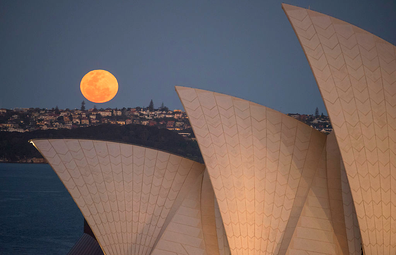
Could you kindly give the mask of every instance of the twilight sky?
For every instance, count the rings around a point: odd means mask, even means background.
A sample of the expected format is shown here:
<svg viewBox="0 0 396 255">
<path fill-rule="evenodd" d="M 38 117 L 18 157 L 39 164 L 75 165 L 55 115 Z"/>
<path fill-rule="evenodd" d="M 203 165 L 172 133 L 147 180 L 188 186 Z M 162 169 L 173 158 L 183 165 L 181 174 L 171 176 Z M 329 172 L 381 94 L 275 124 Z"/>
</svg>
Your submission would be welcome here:
<svg viewBox="0 0 396 255">
<path fill-rule="evenodd" d="M 32 107 L 49 108 L 79 108 L 84 98 L 79 89 L 81 78 L 92 69 L 104 69 L 114 74 L 119 83 L 119 92 L 109 103 L 97 104 L 85 100 L 87 107 L 107 108 L 145 106 L 153 99 L 156 108 L 163 103 L 171 109 L 182 109 L 181 104 L 174 89 L 175 85 L 186 86 L 220 92 L 252 101 L 283 112 L 313 113 L 317 106 L 320 112 L 325 112 L 325 107 L 305 56 L 294 32 L 278 0 L 236 1 L 231 0 L 217 1 L 161 0 L 117 1 L 23 0 L 0 1 L 0 108 Z M 358 26 L 396 45 L 396 0 L 331 0 L 289 0 L 285 3 L 318 11 Z"/>
</svg>

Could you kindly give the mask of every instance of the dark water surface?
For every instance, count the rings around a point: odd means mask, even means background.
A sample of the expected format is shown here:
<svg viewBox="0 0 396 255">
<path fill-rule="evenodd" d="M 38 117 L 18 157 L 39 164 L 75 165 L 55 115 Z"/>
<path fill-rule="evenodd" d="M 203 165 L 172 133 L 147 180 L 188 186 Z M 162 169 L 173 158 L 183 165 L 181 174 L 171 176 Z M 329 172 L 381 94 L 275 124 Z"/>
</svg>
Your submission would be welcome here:
<svg viewBox="0 0 396 255">
<path fill-rule="evenodd" d="M 83 233 L 83 218 L 78 208 L 62 183 L 49 165 L 41 164 L 18 164 L 0 163 L 0 255 L 13 254 L 30 254 L 34 255 L 47 254 L 56 254 L 65 255 Z"/>
</svg>

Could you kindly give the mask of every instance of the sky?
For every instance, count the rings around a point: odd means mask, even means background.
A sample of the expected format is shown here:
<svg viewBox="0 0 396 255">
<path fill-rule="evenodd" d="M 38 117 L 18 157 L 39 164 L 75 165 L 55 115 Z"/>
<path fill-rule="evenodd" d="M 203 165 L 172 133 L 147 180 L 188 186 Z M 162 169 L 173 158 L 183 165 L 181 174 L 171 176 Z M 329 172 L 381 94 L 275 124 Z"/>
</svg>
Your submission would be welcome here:
<svg viewBox="0 0 396 255">
<path fill-rule="evenodd" d="M 85 100 L 87 108 L 100 108 L 147 107 L 152 99 L 156 108 L 163 104 L 171 109 L 183 109 L 173 86 L 187 86 L 227 94 L 249 100 L 285 113 L 302 113 L 313 114 L 316 108 L 327 113 L 307 60 L 295 34 L 278 0 L 224 1 L 149 0 L 130 1 L 120 0 L 116 1 L 28 0 L 0 0 L 0 108 L 26 108 L 30 107 L 72 109 L 81 107 L 81 102 Z M 287 0 L 286 3 L 320 12 L 348 22 L 372 33 L 396 45 L 396 0 L 390 0 Z M 87 101 L 80 92 L 80 82 L 85 73 L 95 69 L 103 69 L 112 73 L 118 80 L 119 92 L 110 102 L 100 104 Z"/>
</svg>

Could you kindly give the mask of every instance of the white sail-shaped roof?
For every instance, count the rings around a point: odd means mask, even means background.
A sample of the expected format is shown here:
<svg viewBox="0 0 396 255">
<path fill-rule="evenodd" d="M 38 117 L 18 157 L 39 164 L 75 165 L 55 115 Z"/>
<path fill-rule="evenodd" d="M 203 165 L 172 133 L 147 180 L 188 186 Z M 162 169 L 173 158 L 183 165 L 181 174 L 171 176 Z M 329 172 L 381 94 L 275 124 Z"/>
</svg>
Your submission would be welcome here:
<svg viewBox="0 0 396 255">
<path fill-rule="evenodd" d="M 48 161 L 74 199 L 91 228 L 103 251 L 106 255 L 121 254 L 141 255 L 146 254 L 219 254 L 219 249 L 217 238 L 214 195 L 208 177 L 204 178 L 204 165 L 185 158 L 156 150 L 132 145 L 101 141 L 89 140 L 61 139 L 38 139 L 32 141 L 42 154 Z M 204 213 L 201 208 L 206 208 Z"/>
<path fill-rule="evenodd" d="M 260 105 L 251 102 L 226 95 L 197 89 L 182 87 L 175 87 L 187 113 L 199 145 L 216 195 L 232 254 L 279 254 L 282 244 L 288 247 L 298 221 L 322 155 L 325 149 L 325 135 L 300 122 L 281 113 Z"/>
<path fill-rule="evenodd" d="M 361 232 L 365 254 L 396 254 L 396 47 L 380 38 L 351 24 L 317 12 L 289 5 L 283 3 L 283 8 L 290 21 L 307 57 L 321 93 L 335 132 L 351 189 Z"/>
</svg>

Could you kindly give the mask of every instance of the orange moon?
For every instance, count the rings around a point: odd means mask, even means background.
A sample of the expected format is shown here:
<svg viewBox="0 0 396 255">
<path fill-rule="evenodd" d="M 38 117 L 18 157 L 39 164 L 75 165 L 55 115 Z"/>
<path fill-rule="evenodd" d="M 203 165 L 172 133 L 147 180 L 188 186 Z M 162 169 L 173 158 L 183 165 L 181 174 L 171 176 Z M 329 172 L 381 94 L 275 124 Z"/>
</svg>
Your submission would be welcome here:
<svg viewBox="0 0 396 255">
<path fill-rule="evenodd" d="M 80 89 L 84 97 L 88 100 L 95 103 L 104 103 L 109 101 L 114 98 L 118 91 L 118 84 L 117 80 L 110 72 L 103 70 L 94 70 L 87 73 L 82 79 L 80 85 Z"/>
</svg>

